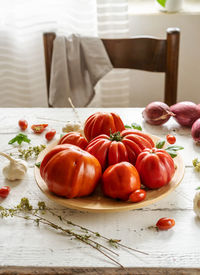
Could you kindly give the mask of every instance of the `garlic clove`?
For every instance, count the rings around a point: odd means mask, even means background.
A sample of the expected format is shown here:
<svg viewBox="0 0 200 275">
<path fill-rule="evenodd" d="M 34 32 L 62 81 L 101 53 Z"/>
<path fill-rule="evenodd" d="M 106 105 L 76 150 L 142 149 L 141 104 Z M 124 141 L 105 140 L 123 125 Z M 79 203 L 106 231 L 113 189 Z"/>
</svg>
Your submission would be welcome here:
<svg viewBox="0 0 200 275">
<path fill-rule="evenodd" d="M 75 122 L 67 121 L 66 125 L 62 128 L 62 131 L 66 133 L 74 131 L 77 132 L 81 132 L 79 133 L 83 134 L 83 128 L 81 123 L 77 122 Z"/>
<path fill-rule="evenodd" d="M 200 191 L 198 191 L 198 193 L 197 191 L 193 200 L 193 209 L 196 215 L 200 218 Z"/>
<path fill-rule="evenodd" d="M 12 181 L 19 179 L 23 179 L 27 171 L 28 167 L 26 162 L 20 159 L 15 159 L 8 155 L 4 153 L 0 152 L 0 156 L 1 155 L 7 158 L 10 162 L 9 164 L 4 167 L 2 171 L 5 178 Z"/>
</svg>

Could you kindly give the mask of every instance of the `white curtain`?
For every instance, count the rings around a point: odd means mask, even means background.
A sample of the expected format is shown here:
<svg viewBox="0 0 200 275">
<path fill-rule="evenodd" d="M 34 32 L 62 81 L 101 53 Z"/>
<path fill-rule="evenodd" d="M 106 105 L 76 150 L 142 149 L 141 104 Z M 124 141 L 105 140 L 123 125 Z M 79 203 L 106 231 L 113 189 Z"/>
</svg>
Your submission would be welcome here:
<svg viewBox="0 0 200 275">
<path fill-rule="evenodd" d="M 93 36 L 98 34 L 102 37 L 126 37 L 128 34 L 128 7 L 127 0 L 89 0 L 0 0 L 0 107 L 43 107 L 47 106 L 47 100 L 45 72 L 42 33 L 49 31 L 54 31 L 58 34 L 62 34 L 67 35 L 71 33 L 79 33 L 83 35 Z M 122 106 L 128 105 L 129 92 L 126 88 L 125 80 L 128 80 L 126 71 L 116 73 L 120 74 L 117 78 L 119 82 L 115 82 L 116 78 L 113 72 L 100 84 L 97 93 L 95 106 L 104 107 L 103 101 L 108 97 L 107 103 Z M 118 90 L 120 81 L 120 88 L 123 88 L 123 102 L 122 100 L 121 91 Z"/>
<path fill-rule="evenodd" d="M 101 80 L 98 84 L 96 88 L 96 96 L 89 106 L 104 107 L 130 107 L 130 77 L 129 70 L 125 69 L 114 69 Z M 129 37 L 129 29 L 128 6 L 128 0 L 97 0 L 98 31 L 98 35 L 102 38 L 125 38 Z"/>
</svg>

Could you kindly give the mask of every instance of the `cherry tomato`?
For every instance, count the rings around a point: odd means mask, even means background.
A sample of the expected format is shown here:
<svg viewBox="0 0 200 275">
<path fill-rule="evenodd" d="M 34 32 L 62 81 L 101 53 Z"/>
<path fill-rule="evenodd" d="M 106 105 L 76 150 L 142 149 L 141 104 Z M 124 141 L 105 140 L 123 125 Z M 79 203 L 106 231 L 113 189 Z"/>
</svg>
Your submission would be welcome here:
<svg viewBox="0 0 200 275">
<path fill-rule="evenodd" d="M 165 137 L 167 138 L 167 142 L 170 144 L 174 144 L 176 141 L 176 137 L 172 135 L 169 134 Z"/>
<path fill-rule="evenodd" d="M 28 126 L 28 122 L 25 120 L 19 120 L 18 123 L 19 126 L 22 131 L 26 130 Z"/>
<path fill-rule="evenodd" d="M 175 225 L 175 220 L 173 219 L 164 217 L 164 218 L 159 219 L 157 223 L 156 224 L 157 228 L 160 230 L 167 230 L 171 228 Z"/>
<path fill-rule="evenodd" d="M 6 198 L 8 195 L 10 191 L 10 187 L 8 186 L 4 186 L 0 188 L 0 197 L 2 198 Z"/>
<path fill-rule="evenodd" d="M 34 132 L 35 133 L 42 133 L 44 130 L 48 125 L 49 124 L 35 124 L 37 125 L 32 125 L 31 128 Z"/>
<path fill-rule="evenodd" d="M 131 194 L 129 197 L 129 200 L 132 202 L 139 202 L 145 199 L 146 195 L 146 191 L 142 189 L 138 189 L 136 190 L 132 193 Z"/>
<path fill-rule="evenodd" d="M 45 138 L 49 141 L 53 139 L 56 133 L 56 130 L 52 129 L 52 130 L 48 132 L 45 134 Z"/>
</svg>

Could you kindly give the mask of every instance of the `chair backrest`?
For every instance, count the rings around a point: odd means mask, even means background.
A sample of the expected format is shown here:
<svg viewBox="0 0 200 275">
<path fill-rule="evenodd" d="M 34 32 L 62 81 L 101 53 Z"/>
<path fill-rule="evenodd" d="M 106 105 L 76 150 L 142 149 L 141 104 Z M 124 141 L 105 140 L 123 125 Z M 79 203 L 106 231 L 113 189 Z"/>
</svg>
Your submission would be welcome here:
<svg viewBox="0 0 200 275">
<path fill-rule="evenodd" d="M 165 90 L 164 101 L 169 105 L 175 104 L 177 100 L 177 92 L 178 70 L 179 45 L 180 37 L 180 30 L 177 28 L 167 28 L 167 35 L 165 39 L 160 39 L 153 37 L 146 36 L 129 38 L 125 39 L 102 39 L 102 43 L 103 42 L 109 57 L 114 68 L 121 68 L 142 70 L 154 72 L 161 72 L 165 73 Z M 46 73 L 47 91 L 49 96 L 50 77 L 53 46 L 53 42 L 56 37 L 56 33 L 44 33 L 43 38 L 44 42 L 44 46 L 46 67 Z"/>
</svg>

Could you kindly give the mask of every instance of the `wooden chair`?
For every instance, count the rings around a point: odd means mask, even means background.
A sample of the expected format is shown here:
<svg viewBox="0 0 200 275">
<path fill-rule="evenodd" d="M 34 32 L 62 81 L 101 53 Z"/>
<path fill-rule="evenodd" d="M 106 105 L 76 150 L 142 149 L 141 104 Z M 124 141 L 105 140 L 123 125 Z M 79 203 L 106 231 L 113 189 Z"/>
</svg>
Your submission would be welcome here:
<svg viewBox="0 0 200 275">
<path fill-rule="evenodd" d="M 167 34 L 166 39 L 158 39 L 154 37 L 148 37 L 146 36 L 129 38 L 125 39 L 102 39 L 107 52 L 112 63 L 114 68 L 121 68 L 143 70 L 153 72 L 161 72 L 165 73 L 165 88 L 164 101 L 169 105 L 176 103 L 177 99 L 177 91 L 178 69 L 179 44 L 180 36 L 180 30 L 177 28 L 167 28 Z M 46 33 L 43 35 L 45 56 L 46 68 L 46 73 L 47 91 L 49 96 L 50 75 L 53 45 L 53 42 L 56 36 L 56 33 Z"/>
</svg>

